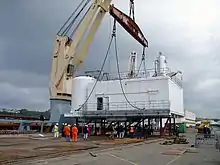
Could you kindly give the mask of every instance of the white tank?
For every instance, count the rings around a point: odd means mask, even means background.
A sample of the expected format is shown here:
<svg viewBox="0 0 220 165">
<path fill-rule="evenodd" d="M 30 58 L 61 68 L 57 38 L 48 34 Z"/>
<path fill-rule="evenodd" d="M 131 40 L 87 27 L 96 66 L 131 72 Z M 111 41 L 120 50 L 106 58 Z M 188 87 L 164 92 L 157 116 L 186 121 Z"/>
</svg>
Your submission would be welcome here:
<svg viewBox="0 0 220 165">
<path fill-rule="evenodd" d="M 165 56 L 161 55 L 159 57 L 159 65 L 160 73 L 161 75 L 165 75 L 166 71 L 166 60 Z"/>
<path fill-rule="evenodd" d="M 73 79 L 72 88 L 72 96 L 71 109 L 71 113 L 75 113 L 75 109 L 76 110 L 81 107 L 82 103 L 83 105 L 87 97 L 86 89 L 87 89 L 88 84 L 93 83 L 97 80 L 96 79 L 88 76 L 78 76 L 80 77 L 76 77 Z"/>
</svg>

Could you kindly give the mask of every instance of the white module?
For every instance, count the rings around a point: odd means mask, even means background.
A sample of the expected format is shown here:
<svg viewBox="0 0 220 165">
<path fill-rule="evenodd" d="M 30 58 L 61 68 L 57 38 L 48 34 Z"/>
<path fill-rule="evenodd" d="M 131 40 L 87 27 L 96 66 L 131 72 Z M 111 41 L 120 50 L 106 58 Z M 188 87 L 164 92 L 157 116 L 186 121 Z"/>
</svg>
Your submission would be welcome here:
<svg viewBox="0 0 220 165">
<path fill-rule="evenodd" d="M 124 90 L 124 94 L 122 91 L 120 85 L 120 81 L 118 80 L 99 81 L 97 84 L 95 89 L 88 101 L 87 107 L 86 111 L 97 111 L 101 110 L 118 111 L 141 110 L 139 108 L 143 109 L 169 110 L 169 112 L 177 115 L 184 116 L 183 97 L 183 89 L 174 82 L 169 77 L 163 76 L 158 77 L 140 78 L 129 79 L 125 79 L 121 80 Z M 89 84 L 87 88 L 88 92 L 93 88 L 93 84 Z M 134 108 L 133 106 L 129 105 L 128 100 L 131 104 L 138 108 Z M 125 95 L 127 97 L 128 101 L 125 99 Z"/>
</svg>

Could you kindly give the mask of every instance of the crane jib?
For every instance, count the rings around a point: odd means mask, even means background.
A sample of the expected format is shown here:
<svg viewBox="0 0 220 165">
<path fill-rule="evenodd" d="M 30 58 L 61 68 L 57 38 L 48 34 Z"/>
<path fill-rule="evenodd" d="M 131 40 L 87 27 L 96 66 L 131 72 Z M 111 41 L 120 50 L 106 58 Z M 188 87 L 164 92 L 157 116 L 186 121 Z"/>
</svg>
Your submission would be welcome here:
<svg viewBox="0 0 220 165">
<path fill-rule="evenodd" d="M 112 17 L 114 17 L 119 24 L 134 38 L 142 45 L 145 47 L 148 47 L 148 42 L 144 35 L 137 24 L 127 15 L 118 9 L 113 6 L 115 5 L 110 5 L 109 12 Z"/>
</svg>

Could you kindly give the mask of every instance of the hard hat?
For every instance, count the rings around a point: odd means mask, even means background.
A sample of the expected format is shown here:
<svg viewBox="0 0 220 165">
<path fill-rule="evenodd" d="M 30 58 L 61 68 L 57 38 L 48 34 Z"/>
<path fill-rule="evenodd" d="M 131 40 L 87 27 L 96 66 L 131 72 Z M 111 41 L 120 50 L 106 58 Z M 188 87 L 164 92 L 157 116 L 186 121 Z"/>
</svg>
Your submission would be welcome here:
<svg viewBox="0 0 220 165">
<path fill-rule="evenodd" d="M 73 125 L 76 126 L 76 124 Z"/>
<path fill-rule="evenodd" d="M 67 125 L 67 123 L 64 124 Z"/>
<path fill-rule="evenodd" d="M 69 123 L 68 126 L 71 126 Z"/>
<path fill-rule="evenodd" d="M 58 123 L 55 124 L 58 125 Z"/>
</svg>

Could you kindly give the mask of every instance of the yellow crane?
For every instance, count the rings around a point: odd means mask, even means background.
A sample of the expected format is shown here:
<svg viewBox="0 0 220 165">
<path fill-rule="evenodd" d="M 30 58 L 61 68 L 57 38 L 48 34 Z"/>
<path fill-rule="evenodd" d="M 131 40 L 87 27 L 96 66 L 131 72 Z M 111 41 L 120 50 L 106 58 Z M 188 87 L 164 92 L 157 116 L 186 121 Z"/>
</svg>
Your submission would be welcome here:
<svg viewBox="0 0 220 165">
<path fill-rule="evenodd" d="M 53 119 L 56 120 L 61 113 L 69 111 L 71 99 L 72 91 L 72 79 L 74 78 L 76 70 L 82 64 L 93 41 L 96 33 L 106 13 L 109 12 L 112 17 L 130 34 L 140 43 L 145 47 L 147 47 L 148 43 L 145 37 L 136 23 L 127 15 L 118 9 L 111 5 L 112 0 L 82 0 L 77 8 L 58 33 L 57 33 L 54 45 L 54 48 L 52 60 L 52 66 L 50 78 L 50 100 L 51 118 L 55 118 Z M 86 8 L 86 10 L 75 28 L 69 36 L 66 32 L 71 31 L 71 26 L 76 22 L 75 18 L 79 16 Z M 67 23 L 76 12 L 78 9 L 79 11 L 69 24 L 67 26 Z M 56 113 L 57 117 L 53 117 Z"/>
</svg>

